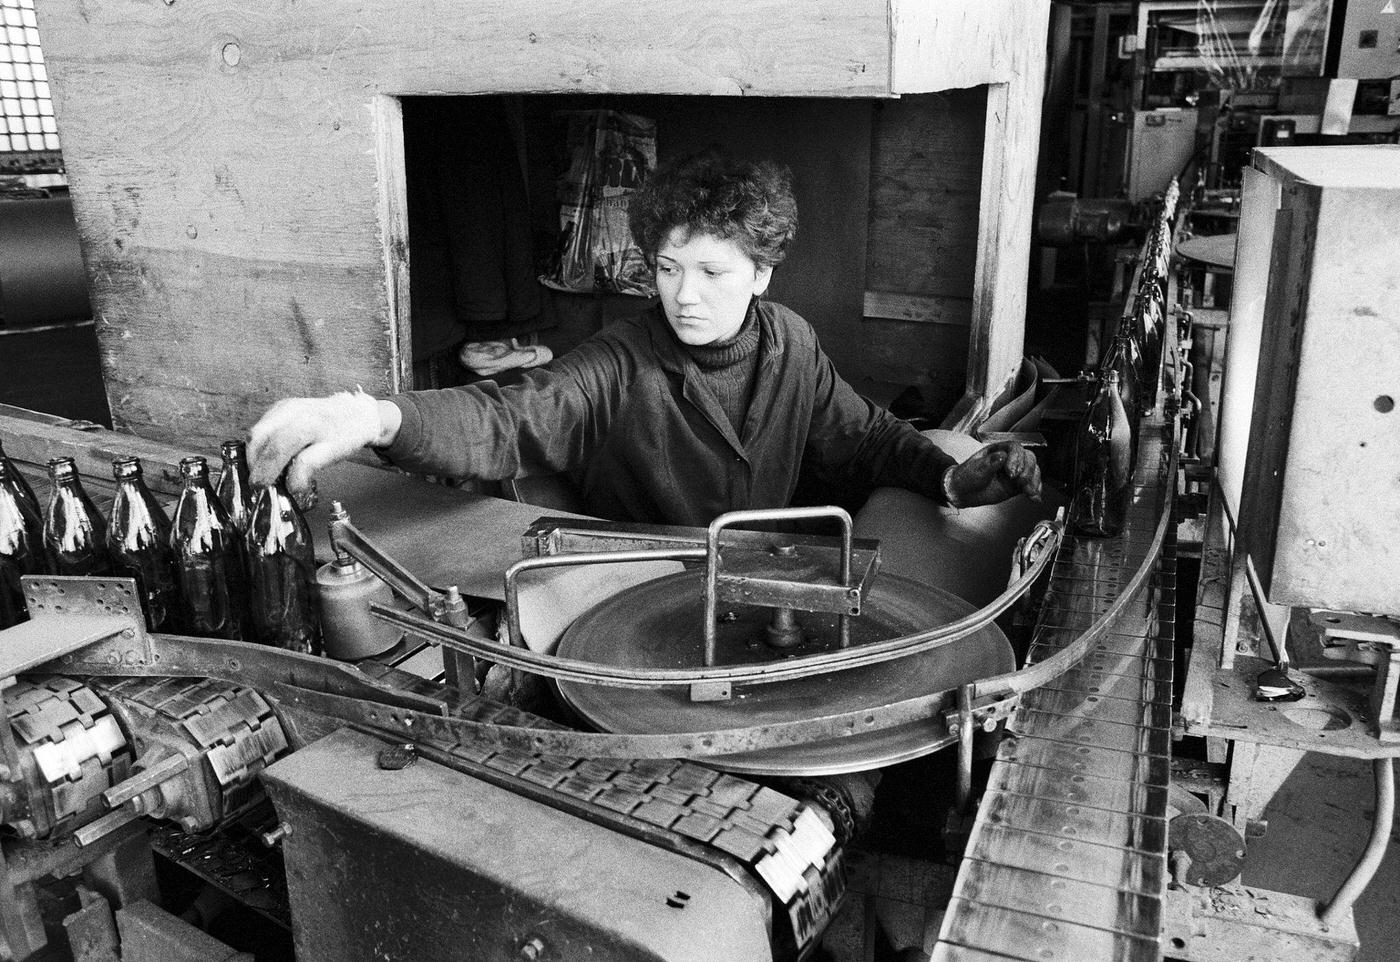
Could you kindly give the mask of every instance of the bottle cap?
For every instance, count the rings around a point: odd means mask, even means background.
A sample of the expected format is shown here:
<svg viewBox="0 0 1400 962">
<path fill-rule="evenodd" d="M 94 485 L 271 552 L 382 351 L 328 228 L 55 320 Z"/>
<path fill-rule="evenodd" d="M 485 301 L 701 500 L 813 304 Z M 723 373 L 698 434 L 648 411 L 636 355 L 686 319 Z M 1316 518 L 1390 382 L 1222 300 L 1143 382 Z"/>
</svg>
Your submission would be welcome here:
<svg viewBox="0 0 1400 962">
<path fill-rule="evenodd" d="M 206 458 L 199 456 L 191 456 L 180 460 L 180 471 L 181 477 L 187 479 L 207 477 L 208 472 Z"/>
<path fill-rule="evenodd" d="M 139 458 L 134 456 L 118 458 L 112 462 L 113 477 L 119 480 L 142 476 L 142 466 Z"/>
<path fill-rule="evenodd" d="M 74 459 L 70 457 L 59 457 L 48 460 L 48 469 L 50 477 L 54 479 L 64 479 L 74 477 L 77 473 Z"/>
<path fill-rule="evenodd" d="M 222 453 L 225 458 L 240 458 L 246 456 L 246 443 L 242 440 L 226 440 L 221 443 L 221 449 Z"/>
</svg>

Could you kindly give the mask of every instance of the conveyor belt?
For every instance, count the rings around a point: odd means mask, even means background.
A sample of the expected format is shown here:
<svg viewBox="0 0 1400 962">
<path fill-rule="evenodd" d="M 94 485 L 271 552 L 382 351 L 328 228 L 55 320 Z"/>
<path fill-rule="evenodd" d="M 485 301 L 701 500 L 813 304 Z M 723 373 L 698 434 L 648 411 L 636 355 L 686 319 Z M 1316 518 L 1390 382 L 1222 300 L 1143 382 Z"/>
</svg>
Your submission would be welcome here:
<svg viewBox="0 0 1400 962">
<path fill-rule="evenodd" d="M 1166 821 L 1170 765 L 1175 573 L 1170 524 L 1156 560 L 1152 556 L 1162 514 L 1172 509 L 1167 455 L 1170 433 L 1157 418 L 1145 421 L 1133 502 L 1120 537 L 1100 540 L 1067 537 L 1059 549 L 1028 661 L 1042 661 L 1074 642 L 1100 619 L 1144 564 L 1155 564 L 1155 572 L 1076 666 L 1022 699 L 992 767 L 933 958 L 939 962 L 975 960 L 1082 960 L 1135 962 L 1161 959 L 1162 901 L 1167 880 Z"/>
</svg>

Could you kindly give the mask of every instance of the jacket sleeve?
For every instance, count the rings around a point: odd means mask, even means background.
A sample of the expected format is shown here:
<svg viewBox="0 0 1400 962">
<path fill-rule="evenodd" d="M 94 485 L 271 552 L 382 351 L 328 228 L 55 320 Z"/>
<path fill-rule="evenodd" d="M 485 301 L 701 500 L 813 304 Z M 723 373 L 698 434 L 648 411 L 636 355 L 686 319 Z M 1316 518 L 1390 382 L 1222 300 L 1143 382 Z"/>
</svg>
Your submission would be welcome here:
<svg viewBox="0 0 1400 962">
<path fill-rule="evenodd" d="M 609 407 L 608 398 L 619 393 L 620 369 L 617 354 L 605 343 L 592 340 L 543 368 L 525 372 L 519 382 L 503 387 L 489 381 L 457 388 L 403 393 L 388 399 L 400 409 L 403 421 L 395 441 L 381 452 L 395 465 L 411 471 L 482 480 L 502 480 L 533 473 L 565 472 L 582 462 L 597 431 L 600 410 Z"/>
<path fill-rule="evenodd" d="M 910 425 L 857 393 L 839 374 L 819 346 L 813 345 L 814 385 L 813 408 L 805 458 L 823 476 L 868 487 L 893 486 L 911 489 L 941 504 L 948 504 L 942 481 L 945 470 L 958 462 Z"/>
</svg>

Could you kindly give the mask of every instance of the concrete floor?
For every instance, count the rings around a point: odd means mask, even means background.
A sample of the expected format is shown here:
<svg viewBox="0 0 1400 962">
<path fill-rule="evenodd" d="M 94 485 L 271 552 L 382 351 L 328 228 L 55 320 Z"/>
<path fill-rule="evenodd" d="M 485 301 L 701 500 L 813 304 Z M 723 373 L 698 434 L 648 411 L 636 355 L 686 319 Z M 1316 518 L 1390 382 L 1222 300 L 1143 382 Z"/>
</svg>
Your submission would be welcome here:
<svg viewBox="0 0 1400 962">
<path fill-rule="evenodd" d="M 1374 815 L 1373 780 L 1369 761 L 1315 755 L 1309 756 L 1289 778 L 1266 811 L 1269 828 L 1264 838 L 1252 841 L 1243 881 L 1248 885 L 1324 900 L 1331 898 L 1365 845 Z M 1355 922 L 1362 946 L 1360 962 L 1394 962 L 1400 958 L 1400 849 L 1393 843 L 1400 835 L 1398 824 L 1380 870 L 1355 907 Z"/>
</svg>

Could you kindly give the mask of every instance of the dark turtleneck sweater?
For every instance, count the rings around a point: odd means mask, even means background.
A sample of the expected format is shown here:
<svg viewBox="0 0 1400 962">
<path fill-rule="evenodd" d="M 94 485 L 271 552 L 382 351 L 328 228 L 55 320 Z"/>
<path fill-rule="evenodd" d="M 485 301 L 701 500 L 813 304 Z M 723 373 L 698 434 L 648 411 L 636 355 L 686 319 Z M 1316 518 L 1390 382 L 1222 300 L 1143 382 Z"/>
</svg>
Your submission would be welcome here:
<svg viewBox="0 0 1400 962">
<path fill-rule="evenodd" d="M 756 312 L 751 305 L 743 325 L 734 336 L 724 341 L 699 346 L 685 345 L 685 350 L 694 361 L 699 371 L 701 381 L 720 403 L 737 435 L 742 435 L 743 422 L 752 397 L 759 356 L 761 333 Z"/>
</svg>

